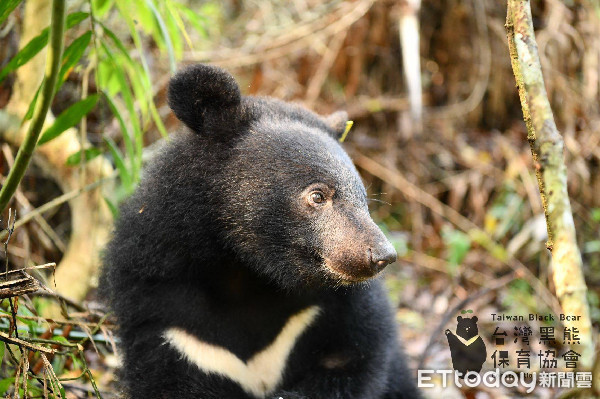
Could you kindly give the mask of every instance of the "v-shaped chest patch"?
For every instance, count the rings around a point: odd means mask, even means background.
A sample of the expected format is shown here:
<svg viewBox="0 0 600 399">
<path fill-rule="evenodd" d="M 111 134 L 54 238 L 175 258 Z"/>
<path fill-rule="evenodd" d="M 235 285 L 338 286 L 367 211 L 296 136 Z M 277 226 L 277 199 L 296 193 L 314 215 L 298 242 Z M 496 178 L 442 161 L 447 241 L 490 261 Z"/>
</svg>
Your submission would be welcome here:
<svg viewBox="0 0 600 399">
<path fill-rule="evenodd" d="M 163 335 L 167 343 L 177 350 L 186 360 L 194 364 L 206 373 L 214 373 L 228 378 L 236 382 L 247 392 L 258 398 L 263 398 L 274 390 L 280 384 L 290 354 L 295 344 L 304 331 L 313 323 L 320 310 L 319 306 L 311 306 L 290 317 L 278 335 L 273 342 L 245 362 L 226 348 L 204 342 L 180 328 L 168 328 Z"/>
<path fill-rule="evenodd" d="M 469 346 L 476 341 L 479 337 L 479 335 L 477 335 L 467 340 L 458 335 L 455 336 L 460 340 L 458 341 L 462 342 L 465 346 Z"/>
</svg>

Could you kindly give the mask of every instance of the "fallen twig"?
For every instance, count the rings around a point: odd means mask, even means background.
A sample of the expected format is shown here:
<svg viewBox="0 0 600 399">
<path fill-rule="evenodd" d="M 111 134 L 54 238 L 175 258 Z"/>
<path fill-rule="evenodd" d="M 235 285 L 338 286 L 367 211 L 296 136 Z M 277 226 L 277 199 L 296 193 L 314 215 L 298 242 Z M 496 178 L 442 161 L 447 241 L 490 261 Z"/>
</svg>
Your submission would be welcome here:
<svg viewBox="0 0 600 399">
<path fill-rule="evenodd" d="M 21 348 L 25 348 L 36 351 L 49 354 L 54 354 L 55 350 L 34 344 L 25 340 L 19 338 L 11 337 L 7 334 L 3 332 L 0 332 L 0 341 L 10 344 L 16 345 Z"/>
</svg>

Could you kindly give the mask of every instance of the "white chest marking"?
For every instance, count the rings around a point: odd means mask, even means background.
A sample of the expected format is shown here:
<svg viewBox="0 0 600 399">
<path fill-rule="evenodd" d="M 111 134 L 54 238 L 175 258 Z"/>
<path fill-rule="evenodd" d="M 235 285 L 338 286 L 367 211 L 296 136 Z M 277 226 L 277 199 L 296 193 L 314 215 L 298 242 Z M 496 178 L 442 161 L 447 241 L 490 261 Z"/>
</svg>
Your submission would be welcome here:
<svg viewBox="0 0 600 399">
<path fill-rule="evenodd" d="M 479 337 L 479 335 L 473 337 L 468 340 L 465 339 L 458 335 L 455 335 L 459 340 L 461 342 L 466 346 L 469 346 L 476 341 Z"/>
<path fill-rule="evenodd" d="M 287 322 L 273 342 L 256 354 L 245 363 L 231 352 L 225 348 L 204 342 L 183 330 L 178 328 L 169 328 L 163 335 L 167 343 L 174 347 L 183 357 L 200 368 L 204 372 L 217 374 L 227 377 L 236 382 L 247 392 L 259 398 L 263 398 L 274 390 L 281 381 L 288 358 L 297 340 L 302 334 L 313 322 L 321 309 L 317 306 L 313 306 L 303 310 L 289 318 Z"/>
</svg>

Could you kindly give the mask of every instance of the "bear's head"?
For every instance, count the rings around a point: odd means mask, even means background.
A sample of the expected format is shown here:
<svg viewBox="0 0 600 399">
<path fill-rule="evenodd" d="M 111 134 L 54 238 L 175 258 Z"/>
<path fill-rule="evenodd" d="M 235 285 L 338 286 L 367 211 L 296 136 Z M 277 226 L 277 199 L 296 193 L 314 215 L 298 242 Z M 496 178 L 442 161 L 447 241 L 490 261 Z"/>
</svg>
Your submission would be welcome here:
<svg viewBox="0 0 600 399">
<path fill-rule="evenodd" d="M 457 323 L 456 334 L 466 340 L 468 340 L 478 335 L 478 328 L 477 323 L 478 319 L 476 315 L 470 318 L 464 318 L 461 316 L 457 316 Z"/>
<path fill-rule="evenodd" d="M 285 288 L 304 286 L 331 286 L 361 282 L 373 277 L 396 258 L 396 251 L 369 215 L 366 190 L 352 162 L 337 140 L 345 130 L 347 114 L 340 111 L 324 118 L 302 107 L 269 98 L 241 96 L 239 86 L 230 74 L 219 68 L 203 65 L 195 65 L 180 72 L 172 78 L 169 88 L 169 104 L 176 116 L 196 134 L 203 137 L 203 151 L 219 151 L 227 153 L 219 157 L 220 166 L 211 172 L 208 196 L 218 203 L 214 217 L 219 221 L 225 246 L 243 262 Z"/>
</svg>

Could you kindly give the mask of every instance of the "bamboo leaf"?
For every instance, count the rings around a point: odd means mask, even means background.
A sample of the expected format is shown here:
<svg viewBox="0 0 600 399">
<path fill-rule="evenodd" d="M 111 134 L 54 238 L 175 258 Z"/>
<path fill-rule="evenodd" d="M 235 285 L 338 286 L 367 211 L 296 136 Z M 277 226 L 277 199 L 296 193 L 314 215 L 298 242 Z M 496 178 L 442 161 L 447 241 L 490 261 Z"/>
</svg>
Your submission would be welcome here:
<svg viewBox="0 0 600 399">
<path fill-rule="evenodd" d="M 127 168 L 123 157 L 115 142 L 109 137 L 105 137 L 104 140 L 107 144 L 113 158 L 118 171 L 122 182 L 127 192 L 131 192 L 130 190 L 133 188 L 132 183 L 131 176 Z"/>
<path fill-rule="evenodd" d="M 61 69 L 59 74 L 56 91 L 57 92 L 65 81 L 72 69 L 82 57 L 91 40 L 92 35 L 92 31 L 87 31 L 71 43 L 64 51 Z"/>
<path fill-rule="evenodd" d="M 104 32 L 112 41 L 115 45 L 127 59 L 130 63 L 134 63 L 133 62 L 130 56 L 129 51 L 124 45 L 122 42 L 113 31 L 109 29 L 106 25 L 101 22 L 99 22 L 100 26 L 102 27 Z"/>
<path fill-rule="evenodd" d="M 166 32 L 171 40 L 173 49 L 174 49 L 174 54 L 176 58 L 181 58 L 183 51 L 184 44 L 183 43 L 182 36 L 186 36 L 185 27 L 182 32 L 171 10 L 168 6 L 167 2 L 164 0 L 160 4 L 159 14 L 160 14 L 164 22 L 166 28 Z"/>
<path fill-rule="evenodd" d="M 105 202 L 107 205 L 112 214 L 112 215 L 115 220 L 118 219 L 119 213 L 118 207 L 109 199 L 107 197 L 103 197 Z"/>
<path fill-rule="evenodd" d="M 94 94 L 74 104 L 60 114 L 53 123 L 42 135 L 38 142 L 38 145 L 42 145 L 57 137 L 69 128 L 77 124 L 83 116 L 90 112 L 96 104 L 98 100 L 98 95 Z"/>
<path fill-rule="evenodd" d="M 47 45 L 49 32 L 49 28 L 47 26 L 40 34 L 29 41 L 8 63 L 0 72 L 0 83 L 4 80 L 8 74 L 15 70 L 26 63 L 43 49 Z M 82 12 L 77 12 L 69 15 L 66 20 L 66 28 L 69 29 L 76 25 L 88 16 L 88 13 Z"/>
<path fill-rule="evenodd" d="M 43 80 L 38 88 L 34 97 L 30 103 L 27 111 L 23 119 L 23 123 L 24 122 L 28 120 L 31 119 L 40 91 L 44 83 L 44 80 Z"/>
<path fill-rule="evenodd" d="M 137 176 L 137 171 L 141 169 L 141 157 L 143 146 L 143 135 L 134 105 L 133 95 L 121 68 L 116 67 L 113 71 L 117 79 L 123 99 L 130 117 L 131 124 L 133 128 L 135 148 L 135 156 L 132 161 L 134 166 L 133 168 L 134 176 Z M 120 65 L 113 60 L 115 60 L 114 54 L 112 52 L 104 42 L 101 43 L 109 60 L 112 60 L 113 65 Z"/>
<path fill-rule="evenodd" d="M 156 107 L 155 103 L 152 100 L 150 103 L 150 110 L 152 118 L 154 122 L 162 137 L 166 139 L 168 138 L 168 133 L 165 126 L 164 125 Z"/>
<path fill-rule="evenodd" d="M 137 102 L 141 115 L 142 123 L 143 125 L 148 118 L 148 110 L 149 104 L 152 100 L 152 94 L 151 87 L 147 86 L 143 80 L 144 72 L 139 64 L 131 64 L 126 66 L 125 70 L 129 79 L 131 89 L 135 99 Z"/>
<path fill-rule="evenodd" d="M 125 69 L 129 78 L 135 99 L 137 100 L 143 118 L 147 117 L 149 103 L 151 99 L 147 99 L 149 93 L 151 93 L 151 85 L 144 70 L 140 70 L 140 65 L 132 60 L 128 50 L 114 32 L 109 29 L 105 25 L 101 24 L 105 33 L 111 40 L 119 51 L 119 54 L 112 54 L 118 65 L 122 65 L 126 67 Z M 121 60 L 121 55 L 125 59 Z"/>
<path fill-rule="evenodd" d="M 165 3 L 167 10 L 183 36 L 189 48 L 192 50 L 194 49 L 193 43 L 187 32 L 186 27 L 185 29 L 185 24 L 179 13 L 178 8 L 174 7 L 172 1 L 168 0 Z"/>
<path fill-rule="evenodd" d="M 84 20 L 89 17 L 89 13 L 85 12 L 76 12 L 72 13 L 67 16 L 65 24 L 66 24 L 66 29 L 69 29 L 77 25 Z"/>
<path fill-rule="evenodd" d="M 103 41 L 101 43 L 109 62 L 107 64 L 115 66 L 111 70 L 115 77 L 118 83 L 121 94 L 130 114 L 130 119 L 135 130 L 141 130 L 139 124 L 136 114 L 134 104 L 133 95 L 127 83 L 127 80 L 115 56 L 108 46 Z"/>
<path fill-rule="evenodd" d="M 196 31 L 201 34 L 204 38 L 208 38 L 208 33 L 207 20 L 199 13 L 195 12 L 188 8 L 184 5 L 179 3 L 172 4 L 179 10 L 190 24 L 192 24 Z"/>
<path fill-rule="evenodd" d="M 107 13 L 110 9 L 112 6 L 114 2 L 114 0 L 93 0 L 92 5 L 94 12 L 95 17 L 101 17 Z"/>
<path fill-rule="evenodd" d="M 0 82 L 10 73 L 26 63 L 43 49 L 47 45 L 48 39 L 48 27 L 41 34 L 35 37 L 28 42 L 9 62 L 0 72 Z"/>
<path fill-rule="evenodd" d="M 167 49 L 168 56 L 170 63 L 170 68 L 172 73 L 176 73 L 176 64 L 174 51 L 173 47 L 172 40 L 165 22 L 160 14 L 156 8 L 153 0 L 146 0 L 146 2 L 158 24 L 159 30 L 164 41 Z"/>
<path fill-rule="evenodd" d="M 84 162 L 87 162 L 99 156 L 103 152 L 99 148 L 95 147 L 91 147 L 83 150 L 84 156 Z M 81 150 L 73 154 L 68 157 L 65 164 L 68 166 L 78 166 L 81 162 L 81 158 L 82 152 Z"/>
<path fill-rule="evenodd" d="M 20 4 L 22 0 L 3 0 L 0 4 L 0 24 L 2 24 L 14 9 Z"/>
<path fill-rule="evenodd" d="M 98 85 L 102 91 L 111 96 L 115 96 L 119 93 L 120 87 L 116 76 L 114 62 L 107 58 L 102 55 L 100 58 L 97 69 L 97 79 Z"/>
<path fill-rule="evenodd" d="M 109 107 L 113 115 L 117 120 L 121 129 L 122 134 L 125 145 L 126 152 L 133 165 L 135 165 L 134 158 L 135 160 L 135 153 L 132 142 L 131 138 L 131 134 L 125 123 L 123 118 L 120 112 L 115 104 L 111 98 L 105 93 L 103 93 Z M 133 168 L 132 173 L 135 179 L 137 179 L 137 172 L 136 168 Z"/>
</svg>

